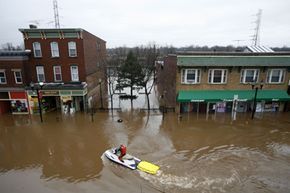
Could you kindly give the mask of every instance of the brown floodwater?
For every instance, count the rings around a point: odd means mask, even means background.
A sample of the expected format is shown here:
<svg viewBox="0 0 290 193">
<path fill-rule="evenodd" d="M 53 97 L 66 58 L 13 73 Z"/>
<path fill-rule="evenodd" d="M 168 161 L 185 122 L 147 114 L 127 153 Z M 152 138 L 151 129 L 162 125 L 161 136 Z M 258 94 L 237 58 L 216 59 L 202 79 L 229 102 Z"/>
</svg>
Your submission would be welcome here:
<svg viewBox="0 0 290 193">
<path fill-rule="evenodd" d="M 236 120 L 232 120 L 230 114 L 220 113 L 207 115 L 203 114 L 184 114 L 180 117 L 174 113 L 167 113 L 163 118 L 161 113 L 155 111 L 149 112 L 124 110 L 120 112 L 97 112 L 93 117 L 93 122 L 91 115 L 86 113 L 64 114 L 53 112 L 44 115 L 44 122 L 40 123 L 38 115 L 31 116 L 27 115 L 20 116 L 0 115 L 0 193 L 32 193 L 79 192 L 118 192 L 122 193 L 133 192 L 154 192 L 176 192 L 180 193 L 197 192 L 290 192 L 290 113 L 271 113 L 257 114 L 254 120 L 250 119 L 250 114 L 245 113 L 237 114 Z M 129 153 L 141 159 L 149 161 L 160 166 L 160 170 L 157 175 L 146 174 L 140 171 L 127 169 L 111 162 L 103 155 L 103 151 L 121 144 L 125 144 Z M 124 121 L 119 124 L 118 119 L 122 119 Z"/>
</svg>

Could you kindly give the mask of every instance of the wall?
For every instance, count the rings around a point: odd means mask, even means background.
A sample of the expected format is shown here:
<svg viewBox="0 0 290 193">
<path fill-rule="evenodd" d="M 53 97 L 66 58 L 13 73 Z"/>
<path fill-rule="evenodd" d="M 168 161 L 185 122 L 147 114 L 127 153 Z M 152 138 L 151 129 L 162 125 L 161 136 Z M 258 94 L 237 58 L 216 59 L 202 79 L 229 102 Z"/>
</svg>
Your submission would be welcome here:
<svg viewBox="0 0 290 193">
<path fill-rule="evenodd" d="M 84 82 L 86 77 L 84 62 L 84 54 L 83 41 L 82 39 L 72 38 L 61 39 L 57 38 L 49 38 L 45 39 L 37 38 L 31 38 L 29 39 L 25 39 L 25 49 L 31 49 L 31 56 L 26 66 L 25 66 L 27 74 L 28 80 L 29 82 L 34 81 L 32 82 L 37 82 L 36 70 L 36 66 L 40 64 L 44 66 L 45 78 L 46 82 L 54 82 L 54 78 L 53 65 L 61 65 L 62 75 L 62 81 L 66 83 L 71 81 L 71 73 L 70 66 L 73 64 L 77 64 L 79 73 L 79 81 Z M 69 57 L 68 50 L 68 42 L 75 41 L 77 46 L 77 57 Z M 59 50 L 60 57 L 56 58 L 52 58 L 51 55 L 50 42 L 58 42 Z M 38 42 L 41 44 L 42 58 L 35 58 L 33 52 L 33 45 L 32 47 L 33 42 Z"/>
<path fill-rule="evenodd" d="M 200 84 L 181 84 L 181 70 L 178 70 L 177 73 L 176 79 L 177 91 L 180 90 L 248 90 L 252 89 L 251 86 L 252 85 L 240 83 L 240 68 L 236 67 L 237 68 L 232 68 L 232 71 L 228 70 L 227 83 L 228 84 L 208 84 L 208 70 L 211 68 L 201 68 L 200 66 L 201 72 L 201 80 Z M 278 84 L 269 84 L 265 83 L 263 87 L 263 89 L 268 89 L 287 90 L 288 86 L 288 81 L 290 77 L 290 73 L 286 71 L 286 75 L 284 81 L 284 83 Z M 259 80 L 266 80 L 267 72 L 260 69 Z"/>
</svg>

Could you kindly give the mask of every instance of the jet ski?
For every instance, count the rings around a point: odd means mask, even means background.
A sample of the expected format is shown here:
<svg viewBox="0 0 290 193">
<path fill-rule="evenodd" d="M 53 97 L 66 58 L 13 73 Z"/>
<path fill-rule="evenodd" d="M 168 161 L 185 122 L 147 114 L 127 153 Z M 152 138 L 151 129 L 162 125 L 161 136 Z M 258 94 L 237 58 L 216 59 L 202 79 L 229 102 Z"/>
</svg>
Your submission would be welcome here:
<svg viewBox="0 0 290 193">
<path fill-rule="evenodd" d="M 113 162 L 119 164 L 123 166 L 131 169 L 134 170 L 138 169 L 144 172 L 146 172 L 152 174 L 157 174 L 157 172 L 160 168 L 160 167 L 156 165 L 146 161 L 140 159 L 129 154 L 127 154 L 121 159 L 123 160 L 119 160 L 118 155 L 116 155 L 116 149 L 118 148 L 111 148 L 113 149 L 106 150 L 104 154 L 105 154 L 106 157 Z"/>
<path fill-rule="evenodd" d="M 119 160 L 118 155 L 116 155 L 116 148 L 111 148 L 113 149 L 106 150 L 105 153 L 104 153 L 107 158 L 112 161 L 125 167 L 129 168 L 133 170 L 137 169 L 137 166 L 141 160 L 131 155 L 127 154 L 121 159 L 123 160 Z"/>
</svg>

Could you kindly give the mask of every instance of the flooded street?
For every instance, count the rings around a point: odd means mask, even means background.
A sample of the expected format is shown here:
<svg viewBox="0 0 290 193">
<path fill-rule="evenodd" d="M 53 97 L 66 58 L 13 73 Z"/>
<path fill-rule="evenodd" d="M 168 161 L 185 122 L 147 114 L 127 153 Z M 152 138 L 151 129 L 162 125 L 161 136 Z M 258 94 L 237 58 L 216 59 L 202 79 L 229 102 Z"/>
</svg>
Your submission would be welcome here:
<svg viewBox="0 0 290 193">
<path fill-rule="evenodd" d="M 174 113 L 167 113 L 163 119 L 161 112 L 152 111 L 149 113 L 138 110 L 132 111 L 124 109 L 120 112 L 97 112 L 92 119 L 91 115 L 86 113 L 64 114 L 53 112 L 44 115 L 44 122 L 40 123 L 39 116 L 23 116 L 1 115 L 0 120 L 0 192 L 19 193 L 25 192 L 30 193 L 42 192 L 46 193 L 63 192 L 119 192 L 123 193 L 132 192 L 176 192 L 180 193 L 197 192 L 290 192 L 290 113 L 266 113 L 251 120 L 251 115 L 246 113 L 238 114 L 236 122 L 232 120 L 230 114 L 221 113 L 211 114 L 208 117 L 204 114 L 184 114 L 180 117 Z M 150 175 L 137 170 L 133 171 L 110 162 L 102 153 L 106 150 L 124 143 L 129 153 L 139 158 L 156 164 L 161 167 L 158 175 Z M 123 122 L 117 122 L 121 118 Z"/>
</svg>

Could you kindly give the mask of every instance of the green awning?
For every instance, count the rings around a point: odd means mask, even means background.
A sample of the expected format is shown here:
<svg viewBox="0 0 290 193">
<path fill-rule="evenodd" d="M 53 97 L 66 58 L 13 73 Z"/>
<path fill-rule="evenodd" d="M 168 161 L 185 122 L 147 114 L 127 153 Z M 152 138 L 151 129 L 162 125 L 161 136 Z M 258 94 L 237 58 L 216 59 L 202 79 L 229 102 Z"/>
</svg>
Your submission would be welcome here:
<svg viewBox="0 0 290 193">
<path fill-rule="evenodd" d="M 191 91 L 179 91 L 177 99 L 178 102 L 210 102 L 227 101 L 231 101 L 233 100 L 235 95 L 237 95 L 239 101 L 250 101 L 254 100 L 255 92 L 255 90 L 193 90 Z M 257 101 L 290 101 L 290 97 L 285 90 L 258 90 L 257 95 Z"/>
</svg>

